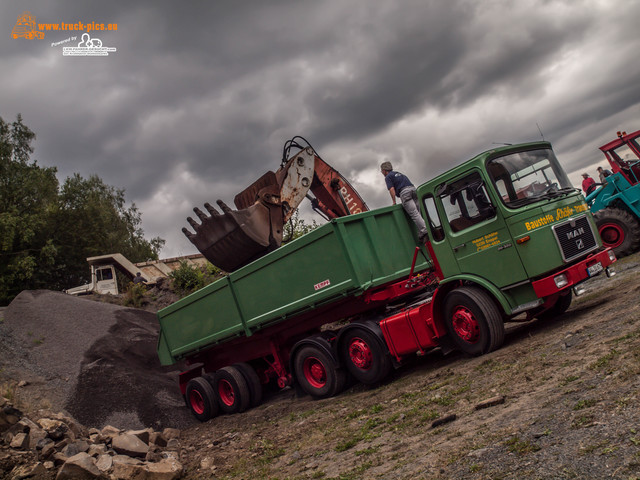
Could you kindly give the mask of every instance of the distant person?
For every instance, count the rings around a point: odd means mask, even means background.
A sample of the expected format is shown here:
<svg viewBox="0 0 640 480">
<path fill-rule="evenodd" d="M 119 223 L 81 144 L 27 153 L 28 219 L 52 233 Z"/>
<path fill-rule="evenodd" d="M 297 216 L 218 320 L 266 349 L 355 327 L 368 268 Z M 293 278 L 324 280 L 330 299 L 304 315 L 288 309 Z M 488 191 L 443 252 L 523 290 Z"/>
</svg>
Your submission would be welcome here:
<svg viewBox="0 0 640 480">
<path fill-rule="evenodd" d="M 133 283 L 135 284 L 144 283 L 142 284 L 146 283 L 147 280 L 143 277 L 142 277 L 140 272 L 137 272 L 135 278 L 134 276 Z"/>
<path fill-rule="evenodd" d="M 582 174 L 583 179 L 582 184 L 582 188 L 585 193 L 585 196 L 587 196 L 597 188 L 597 186 L 595 180 L 586 173 Z"/>
<path fill-rule="evenodd" d="M 381 172 L 384 176 L 386 185 L 395 206 L 396 202 L 396 197 L 400 198 L 402 204 L 404 209 L 417 226 L 420 242 L 424 242 L 427 236 L 427 230 L 425 222 L 421 215 L 417 197 L 416 189 L 409 179 L 402 173 L 394 171 L 391 163 L 387 161 L 381 164 Z"/>
<path fill-rule="evenodd" d="M 613 173 L 607 169 L 602 168 L 604 167 L 599 166 L 597 169 L 599 176 L 600 182 L 601 184 L 605 184 L 607 183 L 605 179 Z"/>
</svg>

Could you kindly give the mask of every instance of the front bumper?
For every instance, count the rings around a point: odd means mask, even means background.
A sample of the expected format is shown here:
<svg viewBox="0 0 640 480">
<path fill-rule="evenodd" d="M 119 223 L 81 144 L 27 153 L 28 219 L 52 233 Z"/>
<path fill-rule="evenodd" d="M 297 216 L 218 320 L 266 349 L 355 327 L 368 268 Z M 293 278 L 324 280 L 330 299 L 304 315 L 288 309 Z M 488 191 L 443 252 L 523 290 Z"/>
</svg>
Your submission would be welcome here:
<svg viewBox="0 0 640 480">
<path fill-rule="evenodd" d="M 617 260 L 610 248 L 591 255 L 582 261 L 554 274 L 531 283 L 538 298 L 543 298 L 565 290 L 574 286 L 590 277 L 588 268 L 600 263 L 603 271 L 610 265 Z M 558 277 L 564 276 L 563 279 Z"/>
</svg>

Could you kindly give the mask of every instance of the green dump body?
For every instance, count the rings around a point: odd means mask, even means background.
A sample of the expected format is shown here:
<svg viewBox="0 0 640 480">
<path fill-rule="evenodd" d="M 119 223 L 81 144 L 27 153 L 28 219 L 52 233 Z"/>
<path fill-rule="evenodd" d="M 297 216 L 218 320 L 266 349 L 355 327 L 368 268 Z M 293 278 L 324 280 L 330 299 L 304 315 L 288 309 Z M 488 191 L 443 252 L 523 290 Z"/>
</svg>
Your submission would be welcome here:
<svg viewBox="0 0 640 480">
<path fill-rule="evenodd" d="M 241 336 L 250 336 L 261 329 L 282 321 L 295 321 L 297 315 L 351 297 L 357 297 L 369 289 L 397 281 L 409 275 L 414 252 L 418 242 L 415 227 L 400 205 L 397 205 L 336 219 L 283 246 L 267 255 L 159 311 L 160 334 L 157 349 L 162 365 L 169 365 L 207 348 Z M 433 266 L 423 246 L 422 255 L 418 255 L 415 268 L 417 273 Z"/>
</svg>

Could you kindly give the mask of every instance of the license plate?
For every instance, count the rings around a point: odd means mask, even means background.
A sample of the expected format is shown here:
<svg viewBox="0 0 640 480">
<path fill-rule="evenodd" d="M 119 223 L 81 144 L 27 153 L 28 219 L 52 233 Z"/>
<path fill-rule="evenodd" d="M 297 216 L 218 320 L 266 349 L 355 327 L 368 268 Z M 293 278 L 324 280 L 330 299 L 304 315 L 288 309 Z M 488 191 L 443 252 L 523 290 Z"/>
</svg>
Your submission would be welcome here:
<svg viewBox="0 0 640 480">
<path fill-rule="evenodd" d="M 587 272 L 590 277 L 595 275 L 603 271 L 604 269 L 601 262 L 599 262 L 587 268 Z"/>
</svg>

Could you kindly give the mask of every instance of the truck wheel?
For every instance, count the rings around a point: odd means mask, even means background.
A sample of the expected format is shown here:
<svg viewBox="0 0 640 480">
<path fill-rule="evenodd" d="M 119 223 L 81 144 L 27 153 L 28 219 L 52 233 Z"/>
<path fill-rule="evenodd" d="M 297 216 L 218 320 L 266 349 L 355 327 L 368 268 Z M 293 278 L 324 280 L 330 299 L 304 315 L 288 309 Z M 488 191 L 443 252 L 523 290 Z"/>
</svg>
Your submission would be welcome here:
<svg viewBox="0 0 640 480">
<path fill-rule="evenodd" d="M 214 376 L 214 388 L 218 396 L 220 408 L 222 411 L 229 414 L 242 412 L 246 410 L 249 405 L 250 399 L 249 389 L 246 380 L 239 370 L 231 366 L 227 366 L 217 371 Z"/>
<path fill-rule="evenodd" d="M 501 346 L 504 340 L 504 324 L 499 310 L 488 294 L 479 288 L 471 287 L 462 287 L 449 293 L 445 299 L 444 306 L 446 328 L 453 342 L 458 349 L 470 355 L 481 355 L 497 349 Z"/>
<path fill-rule="evenodd" d="M 594 216 L 599 233 L 605 246 L 612 248 L 618 258 L 634 253 L 640 246 L 640 225 L 635 217 L 627 211 L 615 208 L 606 208 L 595 213 Z"/>
<path fill-rule="evenodd" d="M 233 365 L 243 376 L 247 384 L 250 398 L 250 406 L 253 407 L 257 406 L 261 403 L 262 397 L 262 385 L 256 371 L 247 363 L 241 362 Z"/>
<path fill-rule="evenodd" d="M 572 302 L 572 292 L 570 289 L 567 294 L 559 297 L 554 305 L 550 308 L 539 315 L 537 315 L 537 318 L 542 319 L 551 319 L 558 316 L 563 314 L 567 311 L 570 306 Z"/>
<path fill-rule="evenodd" d="M 391 362 L 389 356 L 376 337 L 371 333 L 362 329 L 353 329 L 346 332 L 344 336 L 341 340 L 341 353 L 343 362 L 347 369 L 353 376 L 358 381 L 365 384 L 374 384 L 384 379 L 390 372 L 392 368 Z"/>
<path fill-rule="evenodd" d="M 334 395 L 340 392 L 345 385 L 346 377 L 345 372 L 339 369 L 335 360 L 320 349 L 313 346 L 305 346 L 298 351 L 295 358 L 294 367 L 297 382 L 304 391 L 310 395 L 317 398 L 326 398 Z"/>
<path fill-rule="evenodd" d="M 190 380 L 187 384 L 185 398 L 187 405 L 193 414 L 199 421 L 204 422 L 218 415 L 219 410 L 219 406 L 213 389 L 209 382 L 203 377 L 197 377 Z"/>
</svg>

